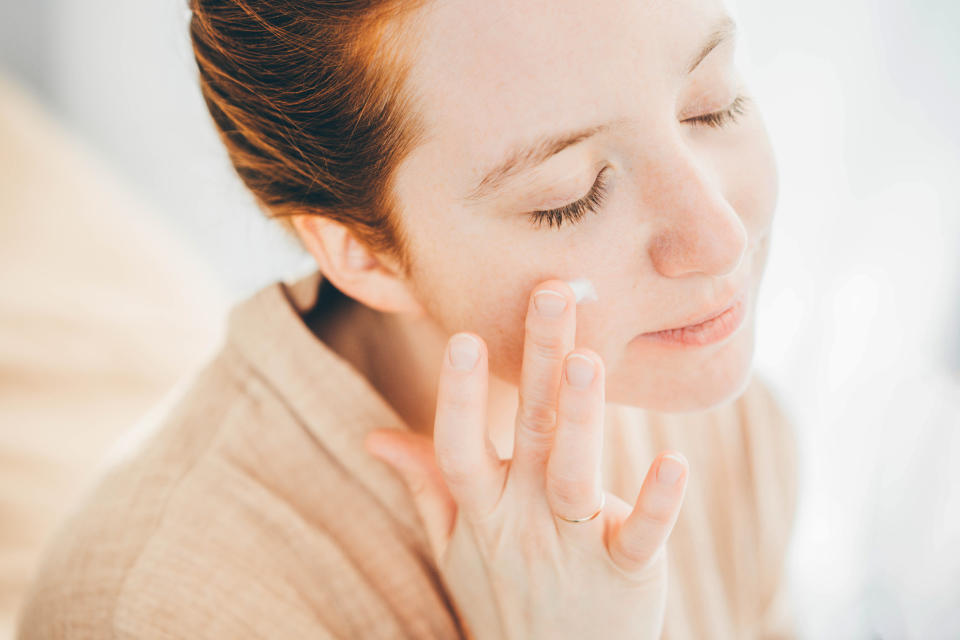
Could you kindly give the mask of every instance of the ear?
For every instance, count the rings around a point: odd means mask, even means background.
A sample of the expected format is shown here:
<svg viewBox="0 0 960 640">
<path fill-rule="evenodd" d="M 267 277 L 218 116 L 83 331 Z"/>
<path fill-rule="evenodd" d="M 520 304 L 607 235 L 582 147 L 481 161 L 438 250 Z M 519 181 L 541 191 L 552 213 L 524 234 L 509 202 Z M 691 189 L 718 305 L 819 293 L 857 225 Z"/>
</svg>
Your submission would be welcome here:
<svg viewBox="0 0 960 640">
<path fill-rule="evenodd" d="M 300 214 L 292 217 L 292 222 L 304 245 L 316 260 L 324 276 L 340 291 L 367 306 L 383 312 L 423 315 L 424 310 L 412 293 L 408 280 L 398 265 L 384 256 L 373 253 L 342 224 L 319 215 Z"/>
</svg>

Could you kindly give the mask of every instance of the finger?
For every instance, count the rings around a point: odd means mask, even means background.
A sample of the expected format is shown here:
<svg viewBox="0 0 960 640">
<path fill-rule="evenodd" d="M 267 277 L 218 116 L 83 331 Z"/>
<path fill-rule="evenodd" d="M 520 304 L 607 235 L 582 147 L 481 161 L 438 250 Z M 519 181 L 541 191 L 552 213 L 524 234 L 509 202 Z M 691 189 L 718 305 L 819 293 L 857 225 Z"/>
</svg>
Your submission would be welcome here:
<svg viewBox="0 0 960 640">
<path fill-rule="evenodd" d="M 574 347 L 576 323 L 575 295 L 567 283 L 559 280 L 550 280 L 536 287 L 530 298 L 525 323 L 525 334 L 519 390 L 519 404 L 516 421 L 513 457 L 510 469 L 511 476 L 532 487 L 542 488 L 545 481 L 545 469 L 553 443 L 557 414 L 557 405 L 564 358 Z"/>
<path fill-rule="evenodd" d="M 440 373 L 433 438 L 434 450 L 439 467 L 451 493 L 466 517 L 475 521 L 483 518 L 493 511 L 502 493 L 505 479 L 505 468 L 489 438 L 487 423 L 488 366 L 486 348 L 482 339 L 471 333 L 458 333 L 449 340 Z"/>
<path fill-rule="evenodd" d="M 565 359 L 564 374 L 560 389 L 556 432 L 546 471 L 546 496 L 554 514 L 572 519 L 589 517 L 600 507 L 603 490 L 601 470 L 602 460 L 604 396 L 604 368 L 601 358 L 592 351 L 581 349 L 572 352 Z M 578 535 L 589 530 L 584 522 L 561 527 L 565 534 Z M 596 521 L 602 525 L 603 520 L 597 517 Z M 563 520 L 558 520 L 558 524 L 563 525 Z M 591 537 L 597 535 L 591 531 Z"/>
<path fill-rule="evenodd" d="M 383 429 L 369 432 L 364 439 L 364 446 L 370 454 L 385 462 L 397 471 L 413 496 L 414 502 L 424 524 L 429 543 L 436 559 L 441 558 L 451 535 L 456 516 L 456 504 L 445 484 L 435 459 L 433 445 L 429 437 L 393 429 Z"/>
<path fill-rule="evenodd" d="M 633 510 L 628 516 L 608 546 L 611 558 L 618 567 L 627 573 L 641 572 L 647 567 L 665 544 L 675 524 L 683 499 L 687 482 L 688 464 L 684 456 L 677 451 L 661 454 L 648 471 Z"/>
</svg>

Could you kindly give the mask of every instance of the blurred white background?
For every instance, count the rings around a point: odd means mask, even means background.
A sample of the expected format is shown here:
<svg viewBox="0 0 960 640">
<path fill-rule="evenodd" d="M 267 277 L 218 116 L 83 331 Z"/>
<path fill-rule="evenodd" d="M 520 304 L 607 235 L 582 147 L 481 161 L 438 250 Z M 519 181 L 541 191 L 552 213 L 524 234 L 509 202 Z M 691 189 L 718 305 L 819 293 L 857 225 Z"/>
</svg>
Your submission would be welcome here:
<svg viewBox="0 0 960 640">
<path fill-rule="evenodd" d="M 741 27 L 741 62 L 767 120 L 780 163 L 781 192 L 769 264 L 760 302 L 757 367 L 766 372 L 798 427 L 802 449 L 801 501 L 789 566 L 799 622 L 805 638 L 960 638 L 960 194 L 955 187 L 960 176 L 960 4 L 952 0 L 847 0 L 843 2 L 739 0 L 730 6 Z M 23 82 L 165 218 L 163 222 L 211 266 L 232 301 L 271 281 L 301 273 L 311 261 L 260 214 L 232 171 L 198 92 L 188 39 L 186 0 L 2 0 L 0 7 L 0 69 Z"/>
</svg>

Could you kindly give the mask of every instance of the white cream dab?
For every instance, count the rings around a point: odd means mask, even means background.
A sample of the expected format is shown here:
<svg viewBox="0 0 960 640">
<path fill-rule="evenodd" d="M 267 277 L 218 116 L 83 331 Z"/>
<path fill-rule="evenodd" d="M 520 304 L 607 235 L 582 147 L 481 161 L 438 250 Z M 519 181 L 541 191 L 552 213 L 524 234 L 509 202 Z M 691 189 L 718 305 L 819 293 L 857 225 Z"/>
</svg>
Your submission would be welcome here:
<svg viewBox="0 0 960 640">
<path fill-rule="evenodd" d="M 598 296 L 595 288 L 592 282 L 584 276 L 576 279 L 566 282 L 571 287 L 575 294 L 576 304 L 587 301 L 598 301 Z"/>
</svg>

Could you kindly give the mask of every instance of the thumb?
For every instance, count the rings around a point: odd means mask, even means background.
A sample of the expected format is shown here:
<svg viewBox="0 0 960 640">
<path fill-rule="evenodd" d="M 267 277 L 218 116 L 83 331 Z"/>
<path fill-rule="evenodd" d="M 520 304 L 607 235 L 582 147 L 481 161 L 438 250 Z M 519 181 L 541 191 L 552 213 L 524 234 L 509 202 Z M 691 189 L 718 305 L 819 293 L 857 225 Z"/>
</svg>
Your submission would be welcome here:
<svg viewBox="0 0 960 640">
<path fill-rule="evenodd" d="M 428 540 L 438 564 L 444 553 L 456 519 L 457 506 L 445 483 L 436 461 L 432 439 L 423 435 L 392 429 L 380 429 L 369 432 L 364 439 L 364 446 L 370 454 L 391 466 L 402 478 L 411 493 L 426 530 Z"/>
</svg>

